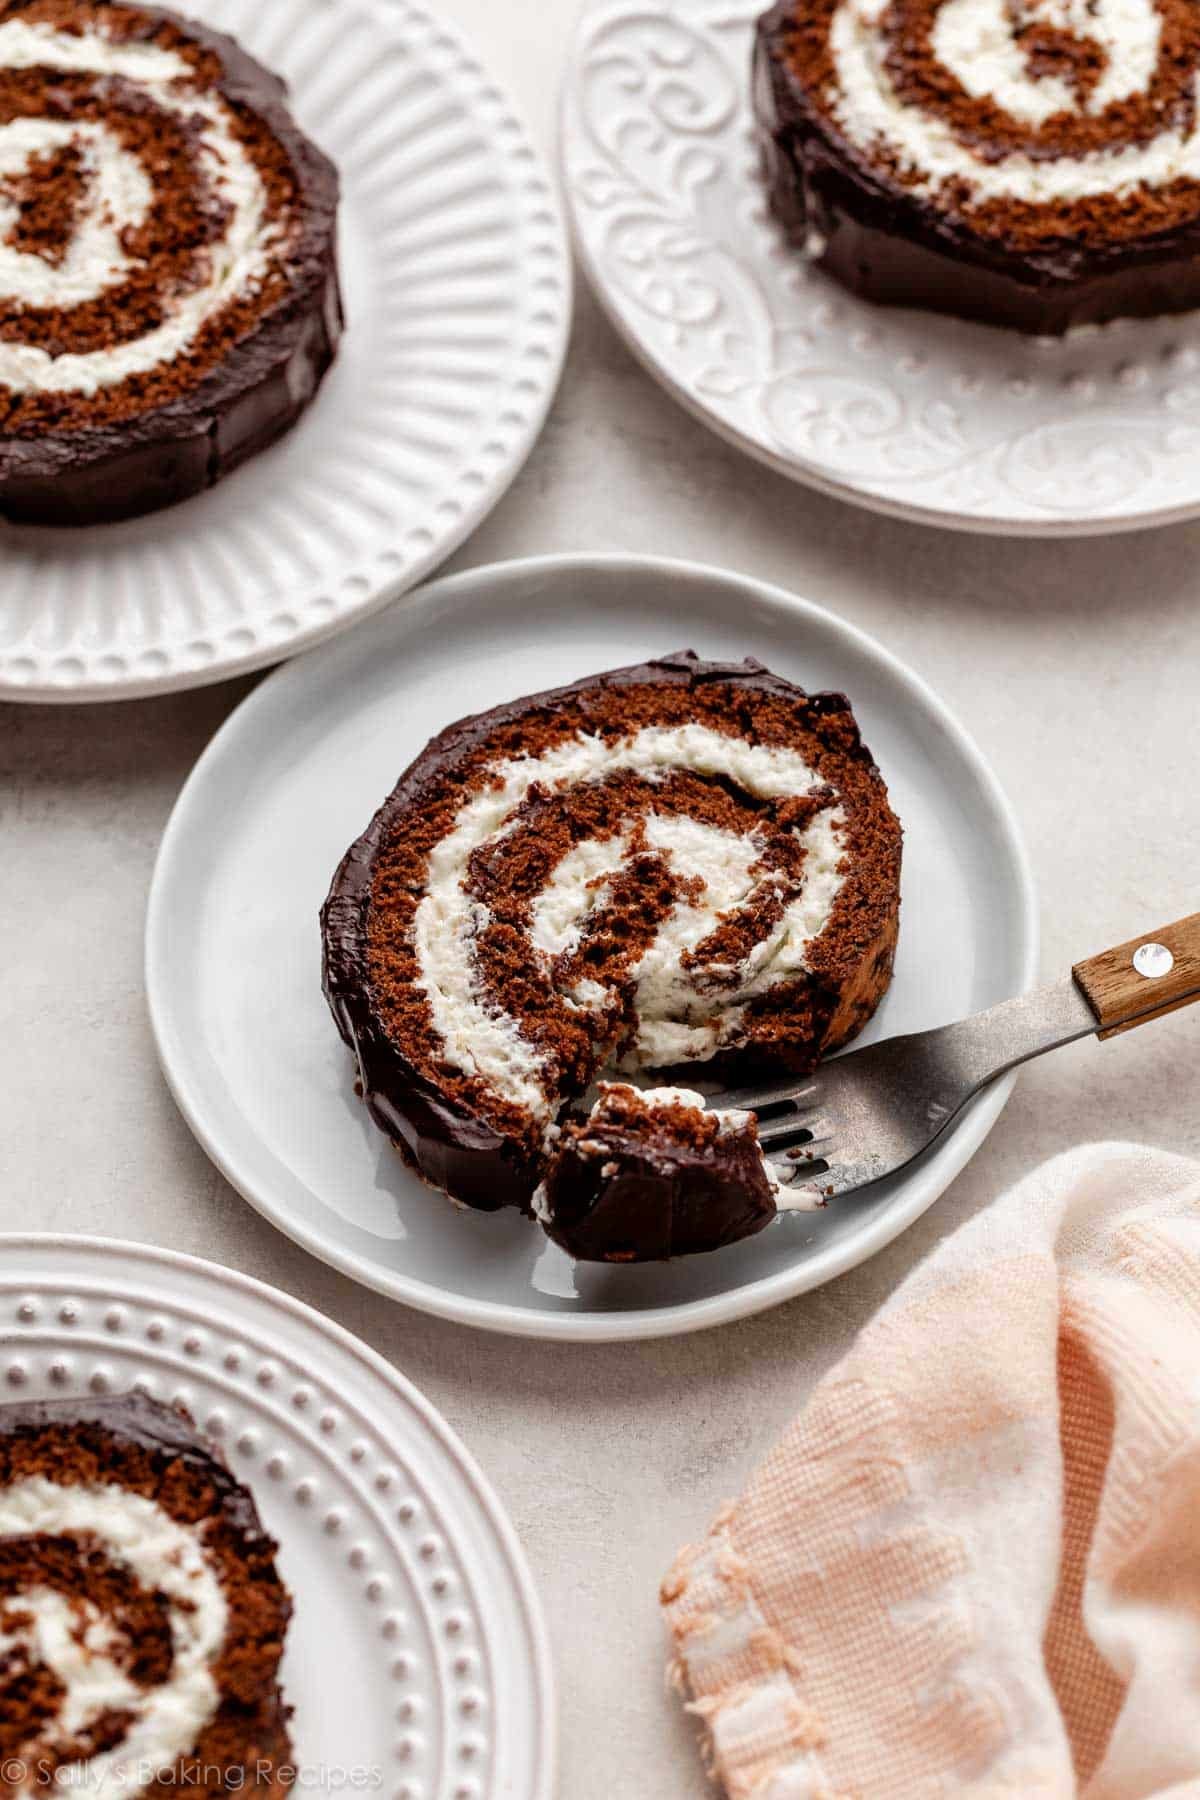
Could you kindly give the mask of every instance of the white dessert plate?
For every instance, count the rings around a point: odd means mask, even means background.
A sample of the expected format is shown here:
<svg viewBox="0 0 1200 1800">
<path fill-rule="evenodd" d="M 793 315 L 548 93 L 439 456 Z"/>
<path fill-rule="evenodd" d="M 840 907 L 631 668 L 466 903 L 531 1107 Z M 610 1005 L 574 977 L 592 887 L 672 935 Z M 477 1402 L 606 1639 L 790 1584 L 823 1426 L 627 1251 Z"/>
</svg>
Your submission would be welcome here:
<svg viewBox="0 0 1200 1800">
<path fill-rule="evenodd" d="M 540 1609 L 520 1545 L 485 1477 L 431 1405 L 381 1357 L 320 1314 L 262 1283 L 208 1262 L 128 1242 L 74 1236 L 0 1235 L 0 1400 L 104 1396 L 141 1388 L 164 1402 L 184 1404 L 200 1428 L 219 1443 L 236 1475 L 252 1490 L 265 1525 L 279 1543 L 278 1567 L 295 1601 L 281 1678 L 290 1705 L 298 1787 L 320 1794 L 377 1794 L 398 1800 L 551 1800 L 556 1729 L 549 1647 Z"/>
<path fill-rule="evenodd" d="M 635 353 L 674 396 L 720 434 L 782 473 L 841 498 L 899 516 L 957 529 L 1027 535 L 1084 535 L 1167 523 L 1200 512 L 1200 314 L 1115 324 L 1050 340 L 861 301 L 803 260 L 768 216 L 751 126 L 750 69 L 753 24 L 768 0 L 668 0 L 652 8 L 633 0 L 594 0 L 579 25 L 565 85 L 561 153 L 577 243 L 597 295 Z"/>
<path fill-rule="evenodd" d="M 318 911 L 340 858 L 427 739 L 456 718 L 590 673 L 689 646 L 708 657 L 754 657 L 809 688 L 848 692 L 906 829 L 901 942 L 894 983 L 870 1034 L 911 1031 L 951 1020 L 1023 991 L 1035 976 L 1037 926 L 1033 886 L 1013 815 L 980 753 L 927 687 L 870 638 L 816 606 L 749 578 L 682 563 L 616 556 L 515 561 L 439 581 L 388 614 L 272 675 L 229 718 L 198 762 L 168 824 L 152 883 L 147 926 L 147 991 L 160 1057 L 176 1099 L 199 1140 L 232 1184 L 281 1229 L 332 1265 L 396 1299 L 463 1323 L 544 1338 L 603 1340 L 669 1335 L 753 1313 L 830 1279 L 887 1244 L 935 1200 L 987 1135 L 1011 1089 L 994 1087 L 918 1167 L 824 1213 L 784 1217 L 756 1238 L 716 1254 L 638 1268 L 575 1265 L 522 1216 L 457 1210 L 410 1173 L 354 1095 L 354 1069 L 321 996 Z"/>
<path fill-rule="evenodd" d="M 387 602 L 425 576 L 479 524 L 507 488 L 537 437 L 559 378 L 569 326 L 571 282 L 564 224 L 547 172 L 507 100 L 434 6 L 396 0 L 187 0 L 181 8 L 225 31 L 289 81 L 296 118 L 338 165 L 342 176 L 341 269 L 348 325 L 337 360 L 310 409 L 288 435 L 203 496 L 138 520 L 79 531 L 0 527 L 0 698 L 74 701 L 113 699 L 196 686 L 280 660 Z"/>
</svg>

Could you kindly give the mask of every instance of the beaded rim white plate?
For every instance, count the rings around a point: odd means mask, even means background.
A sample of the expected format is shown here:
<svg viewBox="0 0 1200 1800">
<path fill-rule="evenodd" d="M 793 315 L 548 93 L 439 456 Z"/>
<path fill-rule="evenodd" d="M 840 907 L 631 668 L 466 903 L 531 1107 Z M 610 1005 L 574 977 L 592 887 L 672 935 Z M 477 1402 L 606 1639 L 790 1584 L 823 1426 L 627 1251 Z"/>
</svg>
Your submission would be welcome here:
<svg viewBox="0 0 1200 1800">
<path fill-rule="evenodd" d="M 307 1306 L 234 1270 L 165 1250 L 109 1238 L 0 1235 L 0 1400 L 103 1396 L 139 1388 L 166 1402 L 180 1402 L 220 1445 L 280 1545 L 278 1564 L 295 1602 L 282 1673 L 301 1788 L 391 1800 L 550 1800 L 554 1782 L 556 1727 L 550 1647 L 525 1557 L 495 1495 L 469 1454 L 427 1400 L 373 1350 Z"/>
<path fill-rule="evenodd" d="M 353 1065 L 320 994 L 318 911 L 339 860 L 417 751 L 454 718 L 600 670 L 690 646 L 706 657 L 753 656 L 809 688 L 847 691 L 906 828 L 902 924 L 895 980 L 866 1037 L 923 1029 L 980 1009 L 1028 988 L 1036 973 L 1038 926 L 1032 879 L 1013 815 L 982 755 L 928 687 L 874 640 L 823 609 L 752 578 L 665 559 L 613 556 L 522 559 L 439 580 L 399 607 L 270 676 L 233 713 L 196 764 L 167 825 L 152 880 L 146 930 L 146 990 L 160 1061 L 185 1120 L 231 1184 L 273 1223 L 314 1254 L 382 1293 L 457 1322 L 530 1337 L 601 1341 L 672 1335 L 752 1314 L 821 1284 L 880 1250 L 931 1205 L 985 1139 L 1012 1087 L 997 1083 L 919 1165 L 827 1212 L 785 1217 L 755 1238 L 712 1255 L 641 1267 L 574 1266 L 528 1219 L 452 1207 L 409 1172 L 353 1091 Z"/>
<path fill-rule="evenodd" d="M 636 355 L 668 391 L 706 425 L 777 471 L 842 499 L 902 518 L 968 531 L 1034 536 L 1088 535 L 1167 524 L 1200 512 L 1200 314 L 1127 321 L 1050 340 L 864 302 L 803 260 L 768 215 L 752 131 L 749 76 L 753 24 L 767 0 L 667 0 L 651 9 L 633 0 L 592 0 L 578 26 L 563 90 L 561 157 L 577 248 L 599 300 Z"/>
<path fill-rule="evenodd" d="M 491 510 L 519 470 L 540 430 L 562 371 L 571 313 L 571 275 L 565 228 L 549 175 L 509 101 L 450 27 L 413 0 L 188 0 L 186 10 L 232 35 L 289 81 L 296 118 L 337 162 L 342 175 L 341 266 L 348 327 L 336 362 L 308 412 L 287 436 L 200 497 L 142 519 L 79 531 L 0 527 L 0 698 L 71 701 L 120 699 L 201 685 L 281 660 L 395 598 L 446 558 Z"/>
</svg>

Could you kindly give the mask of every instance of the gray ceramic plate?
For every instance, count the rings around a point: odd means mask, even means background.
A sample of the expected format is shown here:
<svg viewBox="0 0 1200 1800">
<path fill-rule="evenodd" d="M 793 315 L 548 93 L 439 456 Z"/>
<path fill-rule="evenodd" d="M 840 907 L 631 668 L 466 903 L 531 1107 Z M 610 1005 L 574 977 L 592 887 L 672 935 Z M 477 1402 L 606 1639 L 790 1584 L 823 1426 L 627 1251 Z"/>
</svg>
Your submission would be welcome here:
<svg viewBox="0 0 1200 1800">
<path fill-rule="evenodd" d="M 1037 928 L 1033 887 L 1014 817 L 979 751 L 927 687 L 875 642 L 825 611 L 752 579 L 681 563 L 612 557 L 516 561 L 440 581 L 345 637 L 280 669 L 246 700 L 206 750 L 182 793 L 162 844 L 148 909 L 147 986 L 160 1056 L 175 1097 L 198 1138 L 232 1184 L 282 1230 L 332 1265 L 403 1302 L 460 1322 L 536 1337 L 600 1340 L 668 1335 L 744 1316 L 817 1286 L 873 1254 L 928 1208 L 978 1148 L 1004 1106 L 1011 1084 L 995 1086 L 919 1166 L 822 1214 L 785 1217 L 757 1238 L 716 1255 L 639 1268 L 577 1267 L 516 1214 L 464 1214 L 418 1183 L 368 1118 L 352 1087 L 352 1066 L 320 995 L 317 913 L 339 858 L 425 741 L 454 718 L 588 673 L 687 646 L 708 657 L 753 656 L 805 686 L 847 691 L 906 828 L 903 925 L 894 984 L 869 1033 L 893 1034 L 943 1023 L 1025 990 L 1036 972 Z"/>
</svg>

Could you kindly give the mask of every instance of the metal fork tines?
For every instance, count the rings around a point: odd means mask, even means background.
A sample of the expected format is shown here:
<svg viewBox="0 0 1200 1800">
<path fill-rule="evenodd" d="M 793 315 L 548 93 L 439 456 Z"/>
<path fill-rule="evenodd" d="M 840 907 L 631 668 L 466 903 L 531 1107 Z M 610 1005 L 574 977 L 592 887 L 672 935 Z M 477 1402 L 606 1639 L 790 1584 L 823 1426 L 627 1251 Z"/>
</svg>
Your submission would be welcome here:
<svg viewBox="0 0 1200 1800">
<path fill-rule="evenodd" d="M 798 1081 L 769 1082 L 707 1097 L 708 1107 L 755 1112 L 760 1143 L 790 1194 L 822 1199 L 857 1190 L 901 1169 L 929 1147 L 981 1088 L 1012 1068 L 1054 1046 L 1097 1031 L 1097 1018 L 1074 982 L 1068 980 L 957 1023 L 916 1034 L 884 1040 L 825 1063 L 815 1075 Z"/>
</svg>

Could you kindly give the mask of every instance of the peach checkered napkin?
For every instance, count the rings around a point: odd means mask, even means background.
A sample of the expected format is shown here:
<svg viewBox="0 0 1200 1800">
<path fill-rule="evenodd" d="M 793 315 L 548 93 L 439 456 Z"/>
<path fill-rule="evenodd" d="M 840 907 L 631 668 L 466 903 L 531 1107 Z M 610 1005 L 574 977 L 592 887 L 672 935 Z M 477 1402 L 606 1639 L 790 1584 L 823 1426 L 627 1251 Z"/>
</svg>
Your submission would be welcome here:
<svg viewBox="0 0 1200 1800">
<path fill-rule="evenodd" d="M 730 1800 L 1168 1800 L 1200 1800 L 1200 1167 L 1140 1147 L 1094 1146 L 1055 1160 L 949 1238 L 898 1290 L 700 1546 L 683 1551 L 662 1589 L 678 1680 L 705 1727 L 714 1770 Z"/>
</svg>

